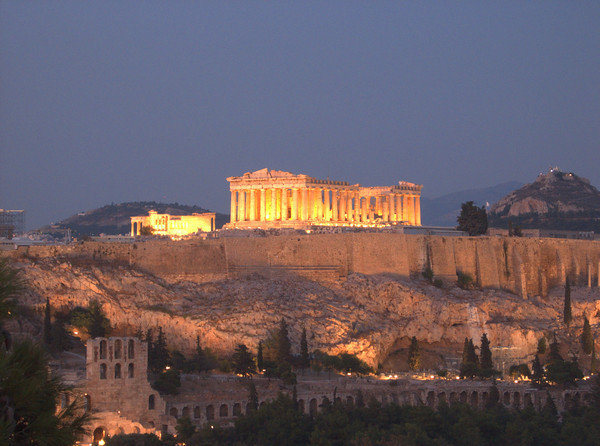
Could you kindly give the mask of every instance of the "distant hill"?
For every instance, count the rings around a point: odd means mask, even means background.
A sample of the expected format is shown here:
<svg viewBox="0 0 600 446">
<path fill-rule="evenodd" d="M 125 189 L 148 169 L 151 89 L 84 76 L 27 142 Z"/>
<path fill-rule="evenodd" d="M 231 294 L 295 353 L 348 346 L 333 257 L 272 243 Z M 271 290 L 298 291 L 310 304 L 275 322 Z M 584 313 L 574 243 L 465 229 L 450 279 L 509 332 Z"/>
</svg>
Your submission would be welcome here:
<svg viewBox="0 0 600 446">
<path fill-rule="evenodd" d="M 558 229 L 600 232 L 600 192 L 586 179 L 578 176 L 572 172 L 566 173 L 554 167 L 546 174 L 540 174 L 534 182 L 526 185 L 502 198 L 491 208 L 489 216 L 490 226 L 507 227 L 509 219 L 513 224 L 523 228 Z"/>
<path fill-rule="evenodd" d="M 483 206 L 487 203 L 491 204 L 497 201 L 510 192 L 522 186 L 522 183 L 512 181 L 489 187 L 465 190 L 449 194 L 436 198 L 421 198 L 421 203 L 422 221 L 424 225 L 439 226 L 456 226 L 457 222 L 457 217 L 460 211 L 461 204 L 467 201 L 473 201 L 479 206 Z"/>
<path fill-rule="evenodd" d="M 85 235 L 98 235 L 102 233 L 111 235 L 120 234 L 129 234 L 130 230 L 130 217 L 134 216 L 147 215 L 150 210 L 154 210 L 160 213 L 165 213 L 173 215 L 189 215 L 193 213 L 211 212 L 198 206 L 192 206 L 175 203 L 159 203 L 152 201 L 150 202 L 129 202 L 117 204 L 112 204 L 88 211 L 79 213 L 57 223 L 53 228 L 70 228 L 74 235 L 84 236 Z M 215 222 L 216 228 L 222 227 L 229 219 L 229 215 L 217 213 Z"/>
</svg>

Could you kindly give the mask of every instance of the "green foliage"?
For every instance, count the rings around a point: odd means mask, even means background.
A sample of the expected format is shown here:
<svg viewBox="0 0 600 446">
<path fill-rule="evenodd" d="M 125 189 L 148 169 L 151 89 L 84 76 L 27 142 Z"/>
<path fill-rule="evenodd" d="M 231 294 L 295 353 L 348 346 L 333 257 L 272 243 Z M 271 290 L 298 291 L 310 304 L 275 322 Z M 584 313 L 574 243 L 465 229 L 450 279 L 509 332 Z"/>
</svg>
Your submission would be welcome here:
<svg viewBox="0 0 600 446">
<path fill-rule="evenodd" d="M 257 390 L 253 382 L 249 382 L 248 385 L 248 391 L 249 393 L 247 409 L 249 411 L 254 411 L 258 409 L 258 397 Z"/>
<path fill-rule="evenodd" d="M 420 351 L 417 338 L 413 336 L 409 347 L 408 356 L 408 363 L 410 370 L 416 371 L 420 369 L 421 365 L 421 360 Z"/>
<path fill-rule="evenodd" d="M 147 333 L 146 340 L 148 344 L 148 366 L 151 371 L 160 373 L 160 372 L 164 371 L 167 366 L 172 364 L 172 359 L 166 344 L 166 338 L 161 327 L 159 325 L 157 338 L 155 342 L 153 340 L 153 335 L 151 329 Z"/>
<path fill-rule="evenodd" d="M 531 372 L 528 366 L 528 365 L 523 363 L 523 364 L 514 365 L 510 366 L 509 371 L 509 375 L 514 378 L 531 378 Z M 539 357 L 538 360 L 539 362 Z"/>
<path fill-rule="evenodd" d="M 283 317 L 280 322 L 279 329 L 277 333 L 276 342 L 276 356 L 275 360 L 280 364 L 285 363 L 291 364 L 292 362 L 291 343 L 289 339 L 288 327 L 286 322 Z"/>
<path fill-rule="evenodd" d="M 3 400 L 2 417 L 0 421 L 0 444 L 31 445 L 72 445 L 84 431 L 83 427 L 90 417 L 84 413 L 81 401 L 76 399 L 65 407 L 57 411 L 57 402 L 63 394 L 71 391 L 61 383 L 60 379 L 51 375 L 46 355 L 41 348 L 27 340 L 15 345 L 11 351 L 0 353 L 0 394 Z"/>
<path fill-rule="evenodd" d="M 111 437 L 106 440 L 106 446 L 165 446 L 166 442 L 161 441 L 156 435 L 152 434 L 120 434 L 115 436 Z"/>
<path fill-rule="evenodd" d="M 493 376 L 499 373 L 494 369 L 491 350 L 490 349 L 490 343 L 487 337 L 487 333 L 484 333 L 481 338 L 480 353 L 480 359 L 479 376 L 483 378 L 488 378 Z"/>
<path fill-rule="evenodd" d="M 181 386 L 180 375 L 178 370 L 172 369 L 168 369 L 161 372 L 156 380 L 151 387 L 163 394 L 176 395 L 179 393 L 179 389 Z"/>
<path fill-rule="evenodd" d="M 581 339 L 582 350 L 587 354 L 591 354 L 594 348 L 594 341 L 590 325 L 588 318 L 584 315 L 584 321 Z"/>
<path fill-rule="evenodd" d="M 484 206 L 480 207 L 475 206 L 473 201 L 469 201 L 461 204 L 461 211 L 457 219 L 458 224 L 457 229 L 466 232 L 471 236 L 481 235 L 486 233 L 488 226 L 488 222 L 487 213 Z"/>
<path fill-rule="evenodd" d="M 253 356 L 249 351 L 245 344 L 239 344 L 236 348 L 232 358 L 232 363 L 233 371 L 237 374 L 244 376 L 249 376 L 253 375 L 256 371 L 256 367 Z"/>
<path fill-rule="evenodd" d="M 260 372 L 261 372 L 265 369 L 264 364 L 263 349 L 263 345 L 262 341 L 259 341 L 258 345 L 257 356 L 257 367 L 259 371 Z"/>
<path fill-rule="evenodd" d="M 21 292 L 25 289 L 25 281 L 22 277 L 19 271 L 11 266 L 7 258 L 0 258 L 0 327 L 2 326 L 2 322 L 10 317 L 14 314 L 16 307 L 16 300 Z"/>
<path fill-rule="evenodd" d="M 473 289 L 474 287 L 474 283 L 473 279 L 469 274 L 465 273 L 459 271 L 458 273 L 457 271 L 457 284 L 459 288 L 466 290 Z"/>
<path fill-rule="evenodd" d="M 107 336 L 110 332 L 111 328 L 110 322 L 103 312 L 101 304 L 96 300 L 91 300 L 87 308 L 77 307 L 71 311 L 70 320 L 70 324 L 82 331 L 84 331 L 92 338 Z"/>
<path fill-rule="evenodd" d="M 537 354 L 538 354 L 542 355 L 546 353 L 547 348 L 547 344 L 546 339 L 547 338 L 543 337 L 538 340 L 537 349 Z"/>
<path fill-rule="evenodd" d="M 438 278 L 437 278 L 433 280 L 433 285 L 438 288 L 443 288 L 444 284 L 442 279 Z"/>
<path fill-rule="evenodd" d="M 476 353 L 474 345 L 472 339 L 466 338 L 463 346 L 462 361 L 460 369 L 460 376 L 463 378 L 472 378 L 479 375 L 479 359 Z"/>
<path fill-rule="evenodd" d="M 299 367 L 305 369 L 310 367 L 310 358 L 308 348 L 307 335 L 306 330 L 307 329 L 303 328 L 300 344 L 300 356 L 298 362 Z"/>
<path fill-rule="evenodd" d="M 330 370 L 335 370 L 339 372 L 363 375 L 373 373 L 373 369 L 355 355 L 347 353 L 343 353 L 336 355 L 329 355 L 319 350 L 315 350 L 314 355 L 314 362 L 320 365 L 323 369 Z"/>
<path fill-rule="evenodd" d="M 578 365 L 576 358 L 574 357 L 569 361 L 564 360 L 559 351 L 559 345 L 555 337 L 550 345 L 550 351 L 548 357 L 548 362 L 546 366 L 545 379 L 550 382 L 565 386 L 572 386 L 575 384 L 575 380 L 583 377 L 583 374 Z"/>
<path fill-rule="evenodd" d="M 564 299 L 563 316 L 563 321 L 567 326 L 571 323 L 572 319 L 571 296 L 571 287 L 569 278 L 567 277 L 565 285 Z"/>
<path fill-rule="evenodd" d="M 152 236 L 154 233 L 154 229 L 150 226 L 144 225 L 140 230 L 140 235 L 143 236 Z"/>
<path fill-rule="evenodd" d="M 545 373 L 538 354 L 536 354 L 534 359 L 532 363 L 532 369 L 531 378 L 533 382 L 537 387 L 541 387 L 545 382 Z"/>
<path fill-rule="evenodd" d="M 189 441 L 196 432 L 196 427 L 191 421 L 189 417 L 180 417 L 177 421 L 176 429 L 177 433 L 177 439 L 181 441 L 185 442 Z"/>
</svg>

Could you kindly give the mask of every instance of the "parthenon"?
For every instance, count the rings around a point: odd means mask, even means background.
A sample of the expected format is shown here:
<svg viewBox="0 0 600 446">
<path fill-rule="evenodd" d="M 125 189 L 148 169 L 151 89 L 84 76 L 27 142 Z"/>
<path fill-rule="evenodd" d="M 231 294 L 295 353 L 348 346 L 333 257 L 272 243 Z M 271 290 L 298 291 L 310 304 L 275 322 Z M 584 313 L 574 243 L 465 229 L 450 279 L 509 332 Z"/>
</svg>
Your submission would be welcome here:
<svg viewBox="0 0 600 446">
<path fill-rule="evenodd" d="M 322 180 L 302 174 L 296 174 L 264 168 L 254 172 L 248 172 L 241 176 L 226 178 L 230 182 L 231 200 L 231 221 L 225 227 L 245 229 L 260 228 L 306 228 L 317 226 L 382 227 L 397 225 L 421 226 L 420 197 L 422 185 L 402 181 L 392 186 L 363 187 L 359 184 L 350 184 L 344 181 Z"/>
</svg>

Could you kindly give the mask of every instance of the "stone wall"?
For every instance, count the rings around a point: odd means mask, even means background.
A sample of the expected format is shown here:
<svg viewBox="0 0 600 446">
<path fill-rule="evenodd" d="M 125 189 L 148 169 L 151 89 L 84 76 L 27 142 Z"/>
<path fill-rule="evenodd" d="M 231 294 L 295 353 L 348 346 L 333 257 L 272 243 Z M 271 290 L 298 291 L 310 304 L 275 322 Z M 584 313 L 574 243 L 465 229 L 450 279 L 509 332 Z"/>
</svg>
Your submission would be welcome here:
<svg viewBox="0 0 600 446">
<path fill-rule="evenodd" d="M 455 281 L 458 273 L 468 274 L 482 288 L 501 288 L 526 297 L 530 295 L 545 295 L 550 288 L 564 283 L 567 276 L 571 277 L 577 285 L 597 285 L 600 262 L 600 241 L 491 237 L 450 237 L 379 233 L 348 233 L 344 234 L 322 234 L 227 238 L 207 240 L 179 241 L 157 240 L 130 244 L 89 242 L 64 246 L 41 246 L 21 247 L 8 255 L 14 256 L 87 258 L 97 261 L 105 260 L 123 262 L 169 280 L 186 279 L 199 282 L 238 277 L 245 272 L 263 272 L 268 277 L 287 271 L 293 274 L 306 275 L 315 280 L 328 280 L 351 273 L 396 275 L 400 277 L 418 276 L 429 266 L 437 279 Z"/>
</svg>

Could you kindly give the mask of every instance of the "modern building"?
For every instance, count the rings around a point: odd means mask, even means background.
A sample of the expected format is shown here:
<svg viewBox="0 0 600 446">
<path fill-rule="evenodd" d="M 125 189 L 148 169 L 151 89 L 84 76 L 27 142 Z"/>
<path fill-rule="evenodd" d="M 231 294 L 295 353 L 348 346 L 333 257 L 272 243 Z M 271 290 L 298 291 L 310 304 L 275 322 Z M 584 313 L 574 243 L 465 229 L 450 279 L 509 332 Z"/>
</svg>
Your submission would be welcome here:
<svg viewBox="0 0 600 446">
<path fill-rule="evenodd" d="M 420 198 L 422 185 L 401 181 L 396 185 L 388 186 L 364 187 L 359 184 L 351 184 L 345 181 L 321 180 L 306 175 L 274 170 L 265 169 L 249 172 L 241 176 L 227 178 L 230 184 L 231 198 L 231 219 L 226 228 L 252 229 L 287 228 L 308 228 L 316 226 L 383 227 L 397 225 L 421 226 Z"/>
<path fill-rule="evenodd" d="M 21 233 L 25 232 L 25 210 L 10 210 L 0 209 L 0 226 L 13 226 L 13 233 Z"/>
<path fill-rule="evenodd" d="M 137 216 L 131 217 L 131 236 L 142 235 L 142 227 L 151 227 L 153 235 L 162 235 L 174 237 L 179 237 L 194 234 L 198 232 L 210 232 L 215 230 L 215 213 L 207 213 L 187 215 L 180 215 L 160 214 L 152 210 L 148 216 Z"/>
</svg>

